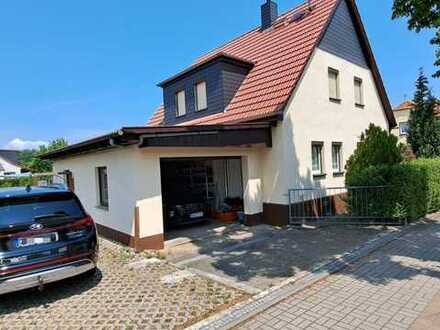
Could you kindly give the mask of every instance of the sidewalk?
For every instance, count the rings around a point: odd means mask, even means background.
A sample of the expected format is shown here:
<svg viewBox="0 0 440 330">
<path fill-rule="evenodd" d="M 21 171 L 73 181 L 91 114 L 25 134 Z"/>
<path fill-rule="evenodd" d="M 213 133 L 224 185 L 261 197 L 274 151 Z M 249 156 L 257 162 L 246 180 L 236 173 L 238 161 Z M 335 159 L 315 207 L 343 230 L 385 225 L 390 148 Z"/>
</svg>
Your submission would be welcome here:
<svg viewBox="0 0 440 330">
<path fill-rule="evenodd" d="M 440 214 L 431 217 L 433 222 L 409 227 L 404 235 L 339 273 L 328 278 L 290 297 L 259 314 L 255 317 L 240 325 L 238 329 L 331 329 L 338 330 L 361 329 L 369 330 L 382 329 L 388 330 L 405 329 L 440 329 L 439 317 L 440 289 Z"/>
</svg>

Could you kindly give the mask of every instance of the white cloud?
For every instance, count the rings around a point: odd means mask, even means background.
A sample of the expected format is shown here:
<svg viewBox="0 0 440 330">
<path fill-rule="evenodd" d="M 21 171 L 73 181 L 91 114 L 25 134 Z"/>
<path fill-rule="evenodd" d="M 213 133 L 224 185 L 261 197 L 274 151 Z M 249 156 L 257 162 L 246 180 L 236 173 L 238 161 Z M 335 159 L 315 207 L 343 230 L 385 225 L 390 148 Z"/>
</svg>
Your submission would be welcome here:
<svg viewBox="0 0 440 330">
<path fill-rule="evenodd" d="M 41 146 L 43 145 L 47 145 L 49 143 L 42 141 L 31 141 L 21 140 L 20 138 L 16 138 L 7 143 L 4 147 L 4 149 L 15 150 L 25 150 L 36 149 Z"/>
</svg>

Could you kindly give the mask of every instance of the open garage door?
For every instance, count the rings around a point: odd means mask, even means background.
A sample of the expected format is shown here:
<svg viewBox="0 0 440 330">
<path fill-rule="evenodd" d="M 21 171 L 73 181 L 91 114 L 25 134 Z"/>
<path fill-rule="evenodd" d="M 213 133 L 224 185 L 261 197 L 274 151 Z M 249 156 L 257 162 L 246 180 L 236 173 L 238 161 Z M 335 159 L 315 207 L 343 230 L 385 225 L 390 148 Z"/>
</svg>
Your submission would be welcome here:
<svg viewBox="0 0 440 330">
<path fill-rule="evenodd" d="M 234 222 L 239 220 L 243 213 L 243 191 L 241 158 L 191 158 L 161 159 L 161 173 L 164 216 L 164 223 L 167 231 L 174 229 L 205 222 L 211 219 L 215 219 L 225 222 Z"/>
</svg>

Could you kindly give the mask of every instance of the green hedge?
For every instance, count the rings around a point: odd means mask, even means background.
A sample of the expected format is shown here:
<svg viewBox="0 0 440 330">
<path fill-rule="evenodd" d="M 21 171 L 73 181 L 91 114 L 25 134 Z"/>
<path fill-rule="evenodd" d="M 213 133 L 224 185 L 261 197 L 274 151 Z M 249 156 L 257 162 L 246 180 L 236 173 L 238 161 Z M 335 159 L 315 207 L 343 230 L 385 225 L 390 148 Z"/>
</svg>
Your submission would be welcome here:
<svg viewBox="0 0 440 330">
<path fill-rule="evenodd" d="M 427 191 L 426 208 L 428 213 L 436 212 L 436 211 L 440 210 L 440 157 L 435 159 L 420 159 L 412 161 L 409 164 L 423 172 L 424 177 Z"/>
<path fill-rule="evenodd" d="M 350 187 L 357 186 L 385 186 L 389 187 L 376 194 L 372 193 L 369 197 L 369 208 L 372 213 L 379 216 L 394 217 L 410 220 L 414 220 L 424 216 L 427 213 L 440 210 L 440 159 L 421 159 L 394 165 L 388 165 L 372 166 L 358 172 L 351 173 L 347 178 L 346 184 Z M 352 207 L 352 212 L 357 213 L 356 204 L 350 203 Z"/>
<path fill-rule="evenodd" d="M 22 177 L 20 178 L 9 178 L 1 180 L 0 181 L 0 188 L 20 187 L 24 187 L 28 185 L 32 185 L 32 179 L 29 177 Z"/>
</svg>

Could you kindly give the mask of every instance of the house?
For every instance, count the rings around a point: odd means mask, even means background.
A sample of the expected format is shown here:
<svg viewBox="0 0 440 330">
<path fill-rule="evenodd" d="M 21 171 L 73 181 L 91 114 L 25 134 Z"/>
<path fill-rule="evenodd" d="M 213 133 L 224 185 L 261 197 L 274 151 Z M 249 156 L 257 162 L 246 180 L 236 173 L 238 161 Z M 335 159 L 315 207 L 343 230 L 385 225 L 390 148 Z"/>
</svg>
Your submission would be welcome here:
<svg viewBox="0 0 440 330">
<path fill-rule="evenodd" d="M 268 0 L 261 8 L 261 26 L 202 56 L 190 67 L 158 84 L 163 90 L 163 105 L 158 108 L 147 126 L 129 127 L 46 154 L 43 158 L 53 160 L 57 172 L 69 171 L 75 189 L 88 211 L 96 220 L 101 234 L 139 249 L 159 249 L 163 247 L 169 219 L 184 207 L 193 207 L 197 201 L 207 203 L 217 211 L 226 197 L 242 199 L 245 223 L 249 225 L 261 224 L 282 225 L 288 223 L 288 189 L 315 186 L 344 186 L 344 163 L 354 150 L 362 132 L 372 123 L 389 130 L 397 124 L 354 0 L 315 0 L 303 4 L 281 15 L 277 14 L 277 3 Z"/>
<path fill-rule="evenodd" d="M 397 125 L 392 131 L 395 136 L 399 137 L 399 142 L 407 144 L 407 139 L 409 124 L 410 115 L 414 108 L 414 104 L 411 100 L 406 100 L 399 105 L 393 109 L 394 115 L 396 119 Z M 440 118 L 440 108 L 439 106 L 435 114 Z"/>
<path fill-rule="evenodd" d="M 5 176 L 13 176 L 22 173 L 22 168 L 18 165 L 19 159 L 19 151 L 11 150 L 0 150 L 0 177 Z"/>
</svg>

